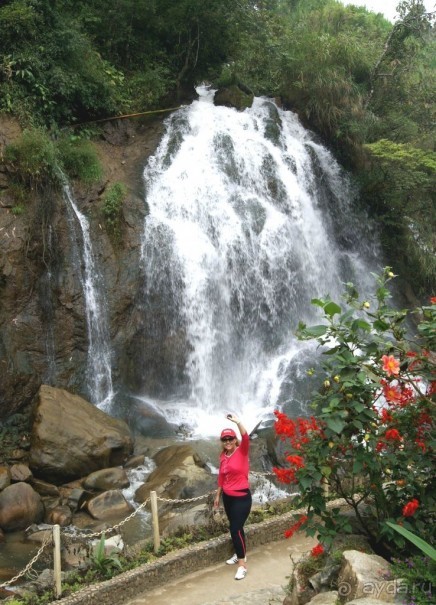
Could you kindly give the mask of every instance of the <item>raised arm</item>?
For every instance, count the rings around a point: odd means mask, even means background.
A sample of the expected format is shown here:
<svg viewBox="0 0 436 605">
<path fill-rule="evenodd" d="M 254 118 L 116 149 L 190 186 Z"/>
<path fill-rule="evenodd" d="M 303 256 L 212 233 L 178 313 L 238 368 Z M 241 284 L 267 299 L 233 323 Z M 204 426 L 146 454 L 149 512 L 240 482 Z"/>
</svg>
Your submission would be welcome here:
<svg viewBox="0 0 436 605">
<path fill-rule="evenodd" d="M 236 415 L 232 414 L 228 414 L 227 417 L 229 420 L 233 422 L 237 425 L 240 432 L 241 436 L 245 435 L 247 432 L 247 431 L 244 426 L 240 420 Z"/>
</svg>

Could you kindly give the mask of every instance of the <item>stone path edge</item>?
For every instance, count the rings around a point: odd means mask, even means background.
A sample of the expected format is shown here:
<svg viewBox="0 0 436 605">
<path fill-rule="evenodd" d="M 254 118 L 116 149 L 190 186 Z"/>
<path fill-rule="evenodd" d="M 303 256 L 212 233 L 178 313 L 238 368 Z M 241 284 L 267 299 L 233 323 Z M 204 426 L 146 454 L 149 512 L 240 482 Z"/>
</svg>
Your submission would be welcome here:
<svg viewBox="0 0 436 605">
<path fill-rule="evenodd" d="M 161 585 L 169 579 L 173 580 L 190 573 L 208 567 L 226 559 L 233 553 L 229 535 L 225 534 L 211 540 L 197 543 L 183 549 L 174 551 L 151 563 L 146 563 L 132 570 L 122 573 L 107 581 L 89 585 L 66 597 L 53 601 L 48 604 L 69 605 L 92 605 L 97 598 L 99 605 L 111 605 L 115 602 L 121 604 L 134 598 L 138 595 Z M 304 513 L 304 510 L 296 510 L 259 523 L 246 526 L 246 532 L 248 548 L 284 539 L 284 533 L 294 521 L 295 516 Z M 328 506 L 344 506 L 344 500 L 336 500 L 328 503 Z"/>
<path fill-rule="evenodd" d="M 230 539 L 228 533 L 211 540 L 197 543 L 183 549 L 173 551 L 153 562 L 144 564 L 134 569 L 120 574 L 109 580 L 87 586 L 69 596 L 50 602 L 60 605 L 90 605 L 98 600 L 99 605 L 111 605 L 116 602 L 121 604 L 137 596 L 138 594 L 159 586 L 170 579 L 173 580 L 194 571 L 208 567 L 218 562 L 227 559 L 232 553 Z M 284 531 L 289 528 L 299 511 L 293 511 L 279 517 L 270 519 L 253 525 L 246 526 L 247 546 L 257 546 L 284 538 Z"/>
</svg>

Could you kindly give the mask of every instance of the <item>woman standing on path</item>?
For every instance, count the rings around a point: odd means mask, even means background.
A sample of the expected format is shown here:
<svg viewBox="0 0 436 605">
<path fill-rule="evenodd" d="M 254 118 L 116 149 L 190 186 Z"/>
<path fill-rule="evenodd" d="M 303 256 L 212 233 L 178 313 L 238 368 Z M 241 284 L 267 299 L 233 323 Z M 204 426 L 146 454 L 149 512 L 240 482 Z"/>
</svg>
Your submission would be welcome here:
<svg viewBox="0 0 436 605">
<path fill-rule="evenodd" d="M 235 575 L 236 580 L 244 579 L 247 572 L 246 563 L 246 545 L 244 529 L 244 525 L 251 509 L 252 499 L 248 481 L 249 465 L 249 436 L 245 428 L 235 415 L 230 414 L 226 417 L 236 424 L 241 434 L 241 442 L 238 441 L 235 431 L 229 428 L 223 430 L 220 437 L 222 445 L 222 451 L 220 455 L 220 463 L 218 479 L 218 488 L 214 502 L 214 507 L 218 508 L 221 495 L 224 507 L 229 523 L 230 532 L 235 551 L 234 555 L 225 562 L 230 565 L 238 563 L 238 568 Z"/>
</svg>

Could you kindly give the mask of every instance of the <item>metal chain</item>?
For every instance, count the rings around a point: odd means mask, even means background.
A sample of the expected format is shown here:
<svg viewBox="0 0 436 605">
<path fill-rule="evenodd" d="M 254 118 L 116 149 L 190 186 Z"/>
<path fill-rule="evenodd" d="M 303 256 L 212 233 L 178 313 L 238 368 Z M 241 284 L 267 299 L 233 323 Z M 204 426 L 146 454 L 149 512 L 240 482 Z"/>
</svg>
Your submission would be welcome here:
<svg viewBox="0 0 436 605">
<path fill-rule="evenodd" d="M 145 508 L 151 499 L 147 498 L 144 502 L 139 505 L 132 513 L 119 523 L 98 532 L 86 533 L 75 533 L 74 530 L 69 530 L 63 527 L 62 532 L 70 536 L 71 537 L 73 533 L 75 537 L 88 539 L 100 537 L 104 534 L 110 533 L 120 528 L 138 514 L 141 510 Z M 7 582 L 0 584 L 0 589 L 13 583 L 29 571 L 40 556 L 45 548 L 52 540 L 51 532 L 50 535 L 44 540 L 42 545 L 39 549 L 36 554 L 24 569 L 17 575 Z M 181 504 L 185 504 L 202 500 L 214 494 L 214 490 L 212 491 L 200 496 L 187 499 L 170 499 L 157 496 L 157 500 L 168 503 Z M 266 476 L 274 475 L 274 473 L 258 472 L 250 472 L 251 475 Z"/>
<path fill-rule="evenodd" d="M 147 505 L 151 498 L 147 498 L 141 505 L 127 517 L 119 523 L 109 528 L 104 529 L 98 532 L 88 533 L 78 533 L 70 532 L 66 529 L 63 529 L 63 532 L 66 533 L 74 534 L 74 537 L 81 538 L 88 538 L 100 537 L 104 534 L 110 533 L 115 530 L 122 526 L 135 516 Z"/>
<path fill-rule="evenodd" d="M 170 499 L 164 498 L 157 496 L 157 500 L 164 502 L 171 503 L 188 503 L 198 501 L 208 497 L 209 496 L 215 492 L 213 491 L 212 491 L 200 496 L 189 499 Z"/>
<path fill-rule="evenodd" d="M 48 536 L 44 540 L 41 546 L 38 550 L 36 554 L 27 565 L 24 569 L 11 579 L 8 581 L 0 584 L 0 588 L 3 588 L 17 581 L 21 577 L 30 571 L 33 565 L 38 559 L 41 555 L 46 546 L 52 541 L 52 533 L 50 532 Z"/>
</svg>

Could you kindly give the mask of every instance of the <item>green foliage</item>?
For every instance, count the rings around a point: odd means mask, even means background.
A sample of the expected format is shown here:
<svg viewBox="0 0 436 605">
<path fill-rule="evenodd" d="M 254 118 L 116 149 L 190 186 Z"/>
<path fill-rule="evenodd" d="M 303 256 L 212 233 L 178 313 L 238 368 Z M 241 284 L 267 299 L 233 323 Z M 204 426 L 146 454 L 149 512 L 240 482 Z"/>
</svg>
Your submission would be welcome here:
<svg viewBox="0 0 436 605">
<path fill-rule="evenodd" d="M 99 159 L 94 146 L 89 141 L 82 139 L 70 140 L 72 139 L 63 139 L 58 144 L 60 161 L 66 174 L 73 179 L 77 179 L 85 183 L 91 183 L 101 179 L 103 172 Z"/>
<path fill-rule="evenodd" d="M 397 143 L 384 139 L 364 146 L 372 158 L 371 184 L 370 189 L 373 194 L 372 204 L 385 227 L 385 239 L 388 247 L 392 247 L 394 239 L 399 262 L 407 268 L 408 273 L 418 275 L 420 282 L 412 278 L 418 290 L 420 284 L 425 284 L 427 290 L 431 290 L 436 281 L 435 233 L 436 229 L 436 204 L 434 184 L 436 180 L 436 155 L 433 151 L 421 149 L 408 143 Z"/>
<path fill-rule="evenodd" d="M 106 554 L 105 547 L 105 537 L 103 533 L 97 546 L 94 550 L 89 558 L 89 562 L 91 567 L 91 571 L 96 571 L 103 578 L 108 579 L 112 577 L 116 570 L 122 570 L 122 564 L 118 555 L 115 553 Z"/>
<path fill-rule="evenodd" d="M 417 310 L 421 318 L 419 334 L 412 340 L 405 327 L 409 312 L 392 308 L 388 303 L 390 295 L 387 285 L 394 276 L 389 267 L 378 278 L 374 301 L 360 302 L 354 284 L 348 284 L 344 298 L 345 308 L 328 299 L 311 301 L 323 311 L 323 324 L 312 327 L 299 324 L 300 339 L 316 339 L 324 348 L 325 360 L 322 365 L 323 388 L 313 394 L 312 406 L 317 410 L 317 418 L 293 420 L 277 412 L 276 433 L 290 440 L 289 468 L 277 469 L 277 474 L 284 482 L 296 482 L 300 491 L 295 504 L 307 510 L 307 517 L 300 521 L 310 536 L 318 533 L 322 542 L 329 546 L 338 532 L 350 532 L 352 528 L 347 517 L 339 517 L 339 509 L 327 509 L 326 486 L 330 494 L 343 497 L 353 509 L 363 532 L 379 547 L 404 548 L 405 540 L 388 525 L 387 521 L 401 521 L 404 528 L 413 531 L 431 542 L 434 510 L 434 490 L 429 470 L 432 466 L 434 445 L 435 362 L 431 347 L 435 337 L 427 338 L 436 322 L 436 300 L 432 299 L 432 305 Z"/>
<path fill-rule="evenodd" d="M 16 143 L 6 146 L 4 157 L 5 162 L 9 170 L 18 182 L 31 189 L 37 188 L 47 182 L 58 182 L 56 170 L 57 162 L 57 152 L 54 144 L 46 132 L 40 129 L 30 129 L 24 131 L 20 140 Z"/>
<path fill-rule="evenodd" d="M 400 589 L 399 592 L 402 598 L 403 602 L 412 605 L 430 605 L 435 603 L 434 596 L 434 585 L 436 574 L 436 563 L 427 557 L 411 556 L 405 559 L 394 558 L 391 563 L 391 569 L 390 578 L 398 580 Z"/>
<path fill-rule="evenodd" d="M 104 197 L 102 210 L 109 233 L 117 239 L 120 235 L 120 224 L 122 213 L 122 206 L 127 194 L 127 189 L 123 183 L 117 182 L 110 186 Z"/>
<path fill-rule="evenodd" d="M 435 562 L 436 562 L 436 550 L 432 546 L 422 539 L 403 527 L 398 525 L 387 521 L 387 525 L 402 535 L 413 544 L 421 550 L 421 551 Z"/>
</svg>

